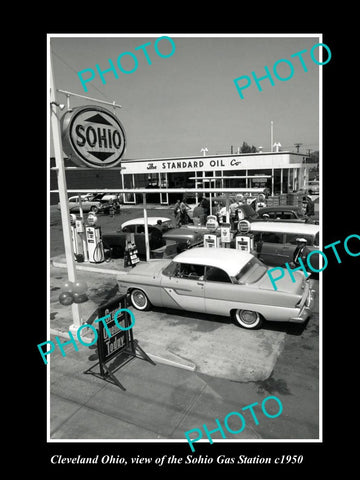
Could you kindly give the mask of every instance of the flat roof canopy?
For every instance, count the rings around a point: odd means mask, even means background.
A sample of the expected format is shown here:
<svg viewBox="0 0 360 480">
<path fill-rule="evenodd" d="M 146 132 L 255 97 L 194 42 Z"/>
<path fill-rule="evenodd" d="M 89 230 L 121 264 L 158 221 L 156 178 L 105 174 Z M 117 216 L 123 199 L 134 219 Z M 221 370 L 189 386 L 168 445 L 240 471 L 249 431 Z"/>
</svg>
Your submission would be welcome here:
<svg viewBox="0 0 360 480">
<path fill-rule="evenodd" d="M 213 188 L 153 188 L 145 189 L 147 188 L 119 189 L 106 189 L 102 188 L 98 189 L 68 189 L 67 192 L 70 193 L 128 193 L 136 194 L 159 193 L 222 193 L 226 194 L 237 193 L 263 193 L 265 189 L 263 188 Z M 58 193 L 59 190 L 51 190 L 50 193 Z"/>
</svg>

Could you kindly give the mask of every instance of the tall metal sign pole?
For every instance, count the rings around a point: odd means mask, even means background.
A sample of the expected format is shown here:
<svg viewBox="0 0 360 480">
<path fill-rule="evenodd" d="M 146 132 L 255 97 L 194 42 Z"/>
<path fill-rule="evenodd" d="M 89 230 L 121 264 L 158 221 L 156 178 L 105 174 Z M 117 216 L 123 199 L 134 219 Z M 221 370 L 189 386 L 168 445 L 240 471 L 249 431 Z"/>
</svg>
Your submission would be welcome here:
<svg viewBox="0 0 360 480">
<path fill-rule="evenodd" d="M 51 121 L 53 144 L 56 162 L 58 181 L 58 185 L 62 225 L 66 260 L 68 275 L 68 280 L 72 282 L 76 282 L 76 271 L 70 224 L 70 217 L 67 193 L 66 177 L 64 164 L 60 122 L 57 111 L 57 104 L 55 94 L 56 90 L 54 81 L 53 72 L 52 57 L 50 52 L 50 99 Z M 74 324 L 70 327 L 70 331 L 75 330 L 81 326 L 82 322 L 80 305 L 77 303 L 72 303 L 72 314 Z"/>
</svg>

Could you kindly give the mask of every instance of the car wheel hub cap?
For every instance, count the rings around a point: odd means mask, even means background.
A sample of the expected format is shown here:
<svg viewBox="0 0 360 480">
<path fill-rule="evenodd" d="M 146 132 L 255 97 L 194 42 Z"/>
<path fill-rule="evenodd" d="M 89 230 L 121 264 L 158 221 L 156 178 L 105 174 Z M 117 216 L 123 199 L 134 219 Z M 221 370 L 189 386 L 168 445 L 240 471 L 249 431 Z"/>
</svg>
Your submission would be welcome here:
<svg viewBox="0 0 360 480">
<path fill-rule="evenodd" d="M 257 315 L 253 312 L 247 311 L 240 313 L 240 317 L 243 322 L 249 325 L 250 325 L 256 322 L 257 318 Z"/>
<path fill-rule="evenodd" d="M 142 293 L 138 292 L 134 294 L 134 299 L 136 303 L 137 304 L 142 307 L 146 305 L 145 297 Z"/>
</svg>

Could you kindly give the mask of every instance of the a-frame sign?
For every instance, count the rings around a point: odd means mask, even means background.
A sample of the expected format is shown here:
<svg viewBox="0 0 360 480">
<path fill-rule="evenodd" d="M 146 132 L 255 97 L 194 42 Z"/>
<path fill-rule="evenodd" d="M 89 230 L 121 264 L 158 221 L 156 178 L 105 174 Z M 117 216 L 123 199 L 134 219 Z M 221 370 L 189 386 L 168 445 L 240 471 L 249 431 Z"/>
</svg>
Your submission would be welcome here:
<svg viewBox="0 0 360 480">
<path fill-rule="evenodd" d="M 127 390 L 119 381 L 114 374 L 117 370 L 136 357 L 148 361 L 154 365 L 156 364 L 144 351 L 139 345 L 137 340 L 133 337 L 133 326 L 135 322 L 135 316 L 127 307 L 128 303 L 126 295 L 122 295 L 113 298 L 107 302 L 99 306 L 97 310 L 97 317 L 103 319 L 97 324 L 99 325 L 98 332 L 97 349 L 99 361 L 85 372 L 99 377 L 118 386 L 123 390 Z M 99 364 L 100 372 L 94 372 L 93 369 Z"/>
</svg>

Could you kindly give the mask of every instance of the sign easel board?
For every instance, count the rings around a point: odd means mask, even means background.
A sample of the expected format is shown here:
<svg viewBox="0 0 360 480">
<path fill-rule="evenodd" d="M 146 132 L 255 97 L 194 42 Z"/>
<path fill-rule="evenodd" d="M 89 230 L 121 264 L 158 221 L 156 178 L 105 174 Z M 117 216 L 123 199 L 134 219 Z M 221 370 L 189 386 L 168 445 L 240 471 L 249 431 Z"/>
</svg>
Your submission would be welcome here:
<svg viewBox="0 0 360 480">
<path fill-rule="evenodd" d="M 156 365 L 138 344 L 137 340 L 133 338 L 133 326 L 135 317 L 129 313 L 128 304 L 126 295 L 122 295 L 111 299 L 106 303 L 99 306 L 97 310 L 97 317 L 104 319 L 99 322 L 97 347 L 99 362 L 83 373 L 90 373 L 118 386 L 122 389 L 126 390 L 113 373 L 123 366 L 135 357 L 148 361 L 154 365 Z M 94 373 L 92 370 L 98 364 L 100 368 L 100 373 Z M 106 364 L 111 361 L 113 361 L 111 365 Z"/>
</svg>

